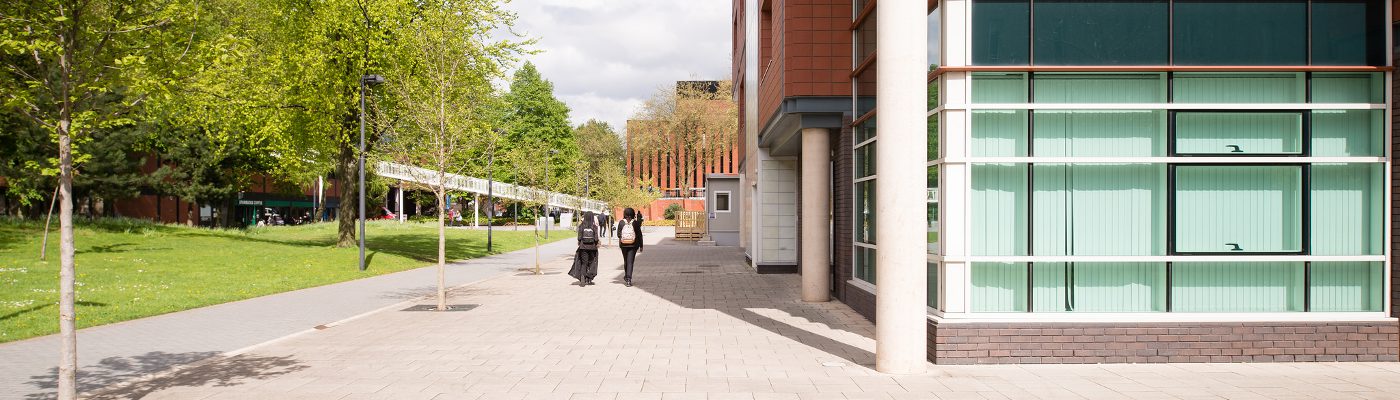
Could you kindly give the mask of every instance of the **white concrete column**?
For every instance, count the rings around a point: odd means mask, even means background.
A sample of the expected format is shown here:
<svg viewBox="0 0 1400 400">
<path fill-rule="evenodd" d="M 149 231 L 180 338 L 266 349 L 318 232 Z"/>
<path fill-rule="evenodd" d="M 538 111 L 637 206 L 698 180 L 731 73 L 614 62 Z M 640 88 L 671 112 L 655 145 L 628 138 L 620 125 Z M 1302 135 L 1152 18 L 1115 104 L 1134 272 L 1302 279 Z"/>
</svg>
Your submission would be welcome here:
<svg viewBox="0 0 1400 400">
<path fill-rule="evenodd" d="M 473 219 L 473 227 L 479 227 L 479 223 L 480 203 L 480 194 L 474 195 L 473 208 L 474 212 Z"/>
<path fill-rule="evenodd" d="M 397 193 L 397 205 L 398 213 L 397 211 L 399 222 L 406 222 L 406 216 L 404 212 L 404 203 L 403 184 L 401 181 L 396 191 Z"/>
<path fill-rule="evenodd" d="M 876 369 L 881 372 L 899 374 L 914 374 L 925 372 L 927 343 L 926 278 L 926 202 L 927 86 L 927 3 L 914 1 L 880 2 L 876 8 L 879 59 L 876 63 L 876 97 L 879 122 L 876 145 L 876 269 Z"/>
<path fill-rule="evenodd" d="M 801 169 L 801 214 L 802 218 L 800 230 L 801 238 L 801 297 L 804 302 L 829 302 L 830 285 L 830 225 L 829 221 L 830 197 L 830 131 L 824 128 L 806 128 L 801 131 L 802 138 Z"/>
</svg>

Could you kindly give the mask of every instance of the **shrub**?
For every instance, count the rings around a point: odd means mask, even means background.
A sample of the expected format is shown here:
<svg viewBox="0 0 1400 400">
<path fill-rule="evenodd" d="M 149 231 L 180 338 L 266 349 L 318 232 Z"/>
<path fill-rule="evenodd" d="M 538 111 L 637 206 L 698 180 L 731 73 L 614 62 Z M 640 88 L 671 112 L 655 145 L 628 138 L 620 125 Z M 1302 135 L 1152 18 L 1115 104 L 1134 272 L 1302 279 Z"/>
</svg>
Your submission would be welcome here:
<svg viewBox="0 0 1400 400">
<path fill-rule="evenodd" d="M 665 220 L 675 220 L 677 212 L 682 211 L 682 205 L 674 203 L 667 206 L 665 210 L 663 215 Z"/>
</svg>

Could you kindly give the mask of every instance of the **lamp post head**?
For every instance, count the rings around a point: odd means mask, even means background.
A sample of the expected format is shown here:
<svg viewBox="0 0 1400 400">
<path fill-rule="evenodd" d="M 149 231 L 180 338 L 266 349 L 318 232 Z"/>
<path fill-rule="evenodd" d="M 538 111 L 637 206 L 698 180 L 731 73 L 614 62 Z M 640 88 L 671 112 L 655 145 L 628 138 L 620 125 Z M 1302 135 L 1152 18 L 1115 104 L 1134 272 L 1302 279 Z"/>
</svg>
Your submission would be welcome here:
<svg viewBox="0 0 1400 400">
<path fill-rule="evenodd" d="M 385 82 L 385 78 L 383 76 L 375 74 L 371 74 L 362 76 L 361 80 L 363 84 L 370 85 L 376 85 L 381 84 Z"/>
</svg>

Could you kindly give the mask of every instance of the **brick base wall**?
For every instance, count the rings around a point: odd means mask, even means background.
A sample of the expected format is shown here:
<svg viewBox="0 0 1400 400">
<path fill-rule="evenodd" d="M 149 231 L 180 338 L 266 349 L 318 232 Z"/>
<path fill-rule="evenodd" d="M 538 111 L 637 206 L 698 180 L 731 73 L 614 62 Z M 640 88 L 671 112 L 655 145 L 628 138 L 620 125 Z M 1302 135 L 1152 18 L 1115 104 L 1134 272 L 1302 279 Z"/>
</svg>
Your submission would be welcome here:
<svg viewBox="0 0 1400 400">
<path fill-rule="evenodd" d="M 931 321 L 929 327 L 930 361 L 940 364 L 1074 363 L 1251 362 L 1322 361 L 1398 361 L 1396 341 L 1400 339 L 1400 326 L 1393 322 L 1293 322 L 1205 323 L 974 323 L 940 324 Z"/>
<path fill-rule="evenodd" d="M 841 300 L 855 311 L 873 323 L 875 322 L 875 295 L 861 288 L 855 286 L 848 282 L 843 281 L 844 291 L 844 298 Z"/>
</svg>

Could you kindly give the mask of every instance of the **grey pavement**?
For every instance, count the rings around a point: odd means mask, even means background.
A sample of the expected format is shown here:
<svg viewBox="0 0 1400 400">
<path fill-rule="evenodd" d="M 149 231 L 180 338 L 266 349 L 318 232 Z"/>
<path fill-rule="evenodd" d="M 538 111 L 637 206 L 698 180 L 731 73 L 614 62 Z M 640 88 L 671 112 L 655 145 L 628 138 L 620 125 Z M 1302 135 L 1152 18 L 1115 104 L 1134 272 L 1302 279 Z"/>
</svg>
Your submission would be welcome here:
<svg viewBox="0 0 1400 400">
<path fill-rule="evenodd" d="M 598 285 L 581 287 L 562 273 L 570 264 L 564 257 L 546 266 L 547 275 L 507 275 L 454 290 L 454 303 L 477 305 L 463 312 L 412 312 L 384 310 L 332 327 L 260 346 L 245 353 L 93 394 L 99 399 L 541 399 L 792 399 L 1400 399 L 1400 363 L 1158 364 L 931 366 L 929 374 L 891 375 L 873 371 L 873 325 L 841 302 L 805 303 L 798 300 L 800 281 L 796 275 L 758 275 L 744 265 L 742 253 L 735 248 L 694 246 L 653 233 L 645 252 L 639 256 L 634 288 L 619 284 L 619 254 L 615 248 L 602 249 Z"/>
<path fill-rule="evenodd" d="M 436 266 L 417 269 L 267 296 L 79 330 L 79 390 L 88 391 L 205 359 L 309 330 L 419 297 L 436 293 Z M 56 334 L 0 345 L 0 399 L 39 399 L 51 397 L 54 390 L 59 343 Z M 534 248 L 448 264 L 446 276 L 447 286 L 452 287 L 515 272 L 517 268 L 534 267 Z M 541 246 L 540 256 L 543 263 L 573 254 L 575 241 L 566 240 Z"/>
</svg>

